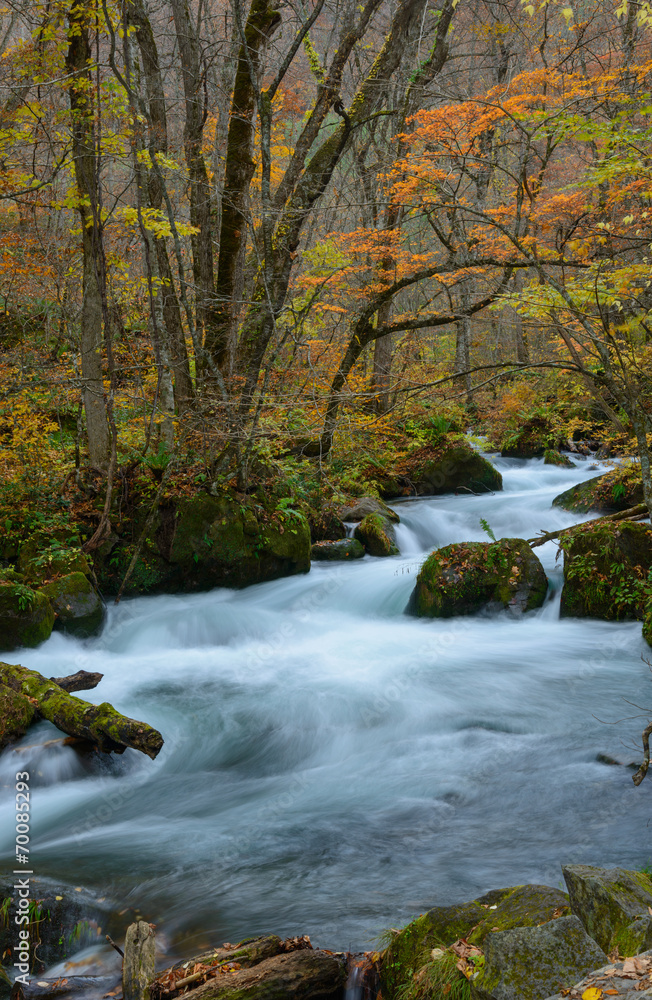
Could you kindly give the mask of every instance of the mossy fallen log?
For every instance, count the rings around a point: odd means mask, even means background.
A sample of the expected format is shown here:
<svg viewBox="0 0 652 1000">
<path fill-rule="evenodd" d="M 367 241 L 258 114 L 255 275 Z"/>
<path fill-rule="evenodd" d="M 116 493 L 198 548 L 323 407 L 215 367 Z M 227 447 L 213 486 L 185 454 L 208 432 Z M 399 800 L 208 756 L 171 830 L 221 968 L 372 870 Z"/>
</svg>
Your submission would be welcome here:
<svg viewBox="0 0 652 1000">
<path fill-rule="evenodd" d="M 49 679 L 69 693 L 82 690 L 89 690 L 95 688 L 102 679 L 104 675 L 98 672 L 88 672 L 84 670 L 79 670 L 75 674 L 62 677 L 53 677 Z"/>
<path fill-rule="evenodd" d="M 163 738 L 159 732 L 146 724 L 121 715 L 108 703 L 94 705 L 73 696 L 54 681 L 46 678 L 37 672 L 18 665 L 0 663 L 0 692 L 3 686 L 27 698 L 41 717 L 51 722 L 59 729 L 69 735 L 87 740 L 103 752 L 123 753 L 128 747 L 141 751 L 153 759 L 157 756 L 163 744 Z"/>
</svg>

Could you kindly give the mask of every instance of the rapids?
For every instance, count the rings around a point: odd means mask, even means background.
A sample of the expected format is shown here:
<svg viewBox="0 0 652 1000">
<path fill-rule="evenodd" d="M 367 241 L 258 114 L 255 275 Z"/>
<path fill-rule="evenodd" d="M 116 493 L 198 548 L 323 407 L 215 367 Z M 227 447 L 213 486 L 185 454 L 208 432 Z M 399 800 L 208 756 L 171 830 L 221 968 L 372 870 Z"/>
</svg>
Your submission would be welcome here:
<svg viewBox="0 0 652 1000">
<path fill-rule="evenodd" d="M 516 620 L 507 613 L 434 622 L 407 618 L 403 612 L 420 563 L 429 551 L 454 540 L 487 540 L 478 520 L 485 517 L 495 534 L 526 537 L 580 520 L 550 505 L 558 492 L 596 472 L 584 461 L 573 471 L 544 466 L 542 461 L 495 460 L 506 481 L 503 494 L 443 497 L 398 502 L 400 557 L 314 565 L 309 574 L 235 591 L 136 599 L 111 608 L 103 635 L 83 643 L 56 633 L 39 648 L 9 657 L 51 677 L 86 668 L 104 672 L 101 687 L 80 697 L 104 701 L 161 729 L 167 743 L 155 763 L 131 751 L 90 768 L 70 748 L 37 746 L 59 734 L 44 722 L 23 741 L 28 748 L 0 757 L 0 792 L 4 817 L 13 813 L 13 773 L 26 768 L 33 773 L 31 854 L 35 874 L 90 888 L 140 910 L 187 955 L 206 944 L 267 932 L 310 935 L 320 947 L 357 951 L 374 947 L 384 929 L 400 926 L 431 905 L 471 898 L 490 888 L 530 881 L 559 885 L 564 861 L 640 867 L 649 860 L 649 780 L 636 790 L 629 770 L 597 762 L 600 751 L 629 762 L 644 722 L 637 718 L 605 725 L 638 713 L 622 700 L 649 703 L 650 679 L 640 624 L 558 619 L 560 568 L 555 565 L 555 542 L 537 549 L 553 585 L 542 610 Z M 13 822 L 1 823 L 2 867 L 12 869 Z"/>
</svg>

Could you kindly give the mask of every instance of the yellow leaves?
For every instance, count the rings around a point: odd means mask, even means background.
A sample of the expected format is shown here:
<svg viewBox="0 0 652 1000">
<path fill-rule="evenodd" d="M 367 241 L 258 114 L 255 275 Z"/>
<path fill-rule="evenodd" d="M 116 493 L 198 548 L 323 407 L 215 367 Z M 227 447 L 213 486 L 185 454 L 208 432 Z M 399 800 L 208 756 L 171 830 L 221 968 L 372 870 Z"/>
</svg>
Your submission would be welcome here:
<svg viewBox="0 0 652 1000">
<path fill-rule="evenodd" d="M 599 1000 L 603 997 L 603 993 L 602 989 L 595 987 L 588 987 L 582 994 L 582 1000 Z"/>
</svg>

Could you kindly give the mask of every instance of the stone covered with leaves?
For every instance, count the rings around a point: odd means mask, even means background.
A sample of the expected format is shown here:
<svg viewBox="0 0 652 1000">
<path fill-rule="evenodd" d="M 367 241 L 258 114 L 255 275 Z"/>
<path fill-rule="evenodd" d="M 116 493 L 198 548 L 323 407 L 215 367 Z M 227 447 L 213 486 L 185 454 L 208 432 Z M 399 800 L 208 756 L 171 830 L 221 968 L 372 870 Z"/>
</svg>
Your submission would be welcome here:
<svg viewBox="0 0 652 1000">
<path fill-rule="evenodd" d="M 608 955 L 616 949 L 621 956 L 632 956 L 652 947 L 652 881 L 646 873 L 619 868 L 605 869 L 584 865 L 573 865 L 562 868 L 568 890 L 572 912 L 578 916 L 588 933 Z"/>
<path fill-rule="evenodd" d="M 575 468 L 575 465 L 569 457 L 554 449 L 547 449 L 544 453 L 544 464 L 565 468 Z"/>
<path fill-rule="evenodd" d="M 462 939 L 470 946 L 483 950 L 485 940 L 490 933 L 510 931 L 514 928 L 531 927 L 566 916 L 570 913 L 568 896 L 559 890 L 539 885 L 525 885 L 492 891 L 473 901 L 444 907 L 435 907 L 409 924 L 394 936 L 380 958 L 382 993 L 385 1000 L 403 1000 L 410 997 L 409 988 L 422 969 L 433 961 L 433 948 L 443 953 L 434 960 L 443 960 L 449 948 Z M 454 977 L 458 982 L 461 978 L 458 972 Z"/>
<path fill-rule="evenodd" d="M 587 513 L 593 511 L 599 514 L 609 514 L 627 510 L 644 502 L 643 489 L 640 468 L 637 463 L 627 462 L 623 466 L 575 485 L 557 496 L 552 504 L 577 513 Z"/>
<path fill-rule="evenodd" d="M 648 596 L 648 578 L 652 561 L 652 529 L 644 524 L 628 522 L 601 522 L 578 527 L 560 538 L 560 545 L 564 552 L 564 584 L 561 601 L 561 616 L 591 617 L 609 621 L 644 618 Z"/>
<path fill-rule="evenodd" d="M 543 456 L 545 452 L 557 444 L 560 435 L 555 431 L 549 418 L 542 414 L 535 414 L 523 422 L 519 428 L 504 438 L 501 444 L 501 456 L 528 459 Z"/>
<path fill-rule="evenodd" d="M 398 462 L 392 473 L 399 486 L 401 495 L 436 495 L 454 492 L 466 493 L 470 495 L 499 491 L 503 488 L 502 477 L 496 468 L 461 436 L 449 435 L 434 440 L 432 444 L 426 445 L 411 452 Z M 391 492 L 381 491 L 383 496 L 391 497 Z"/>
<path fill-rule="evenodd" d="M 422 566 L 407 611 L 421 617 L 443 618 L 475 613 L 485 608 L 493 609 L 508 608 L 517 613 L 531 610 L 542 606 L 547 592 L 547 580 L 543 566 L 526 541 L 516 538 L 506 538 L 492 543 L 470 542 L 451 544 L 433 552 Z"/>
</svg>

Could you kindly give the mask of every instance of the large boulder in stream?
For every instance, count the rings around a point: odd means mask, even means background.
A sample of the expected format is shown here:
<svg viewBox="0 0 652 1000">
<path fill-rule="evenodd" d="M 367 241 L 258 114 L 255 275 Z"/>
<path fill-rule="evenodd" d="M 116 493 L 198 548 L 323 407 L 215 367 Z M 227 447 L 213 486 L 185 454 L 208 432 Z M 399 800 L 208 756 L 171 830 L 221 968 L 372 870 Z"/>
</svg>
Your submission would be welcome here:
<svg viewBox="0 0 652 1000">
<path fill-rule="evenodd" d="M 478 452 L 461 436 L 447 436 L 433 444 L 418 448 L 401 459 L 391 474 L 399 485 L 401 495 L 436 495 L 455 492 L 471 495 L 483 494 L 503 490 L 502 475 L 486 458 Z M 389 484 L 389 491 L 382 491 L 382 495 L 389 498 L 396 494 L 394 485 Z"/>
<path fill-rule="evenodd" d="M 396 544 L 394 528 L 392 522 L 386 517 L 378 513 L 370 513 L 365 516 L 356 528 L 354 536 L 371 556 L 384 557 L 398 554 L 399 550 Z"/>
<path fill-rule="evenodd" d="M 569 865 L 562 868 L 569 894 L 572 912 L 579 918 L 589 935 L 610 955 L 616 948 L 621 956 L 632 956 L 652 947 L 652 881 L 645 873 L 618 868 L 606 869 L 584 865 Z"/>
<path fill-rule="evenodd" d="M 372 496 L 364 496 L 356 500 L 339 508 L 339 515 L 342 521 L 357 523 L 362 522 L 368 515 L 377 514 L 389 521 L 393 523 L 399 523 L 400 519 L 399 515 L 387 505 L 384 501 Z"/>
<path fill-rule="evenodd" d="M 561 599 L 561 617 L 590 617 L 609 621 L 643 619 L 646 611 L 646 582 L 652 562 L 652 530 L 648 524 L 602 521 L 579 526 L 571 532 L 561 536 L 560 543 L 564 552 L 564 583 Z"/>
<path fill-rule="evenodd" d="M 594 511 L 599 514 L 609 514 L 627 510 L 644 502 L 643 488 L 639 469 L 635 466 L 628 464 L 623 467 L 595 477 L 575 485 L 554 498 L 553 505 L 577 513 L 587 513 Z"/>
<path fill-rule="evenodd" d="M 229 492 L 216 490 L 214 495 L 207 492 L 161 504 L 143 545 L 134 571 L 125 590 L 125 594 L 202 591 L 219 586 L 240 588 L 248 585 L 308 571 L 310 567 L 311 534 L 308 522 L 302 514 L 287 506 L 274 506 L 254 496 L 236 496 Z M 112 542 L 97 550 L 96 571 L 100 589 L 106 593 L 117 593 L 134 552 L 134 545 L 114 536 Z"/>
<path fill-rule="evenodd" d="M 422 566 L 408 606 L 408 612 L 421 617 L 443 618 L 475 613 L 485 608 L 492 610 L 508 608 L 517 614 L 540 607 L 545 600 L 548 583 L 542 564 L 524 539 L 506 538 L 493 543 L 468 542 L 451 544 L 433 552 Z"/>
</svg>

